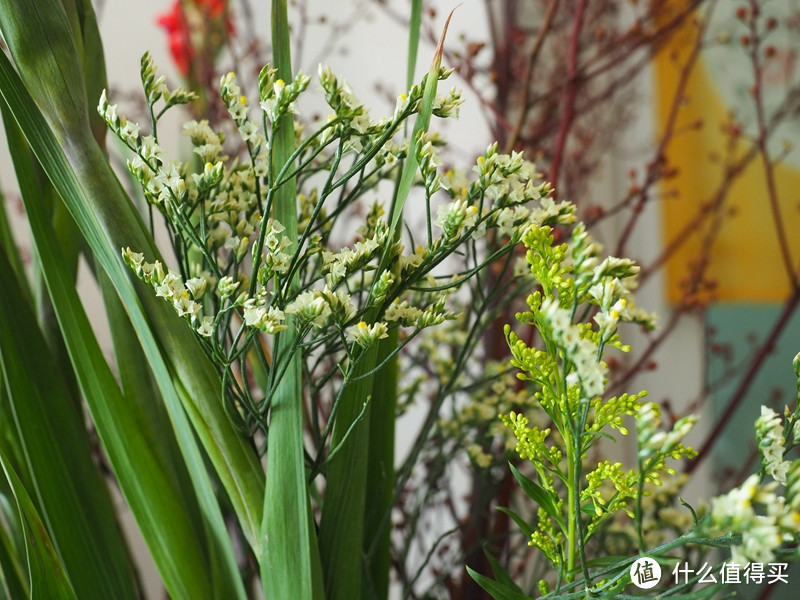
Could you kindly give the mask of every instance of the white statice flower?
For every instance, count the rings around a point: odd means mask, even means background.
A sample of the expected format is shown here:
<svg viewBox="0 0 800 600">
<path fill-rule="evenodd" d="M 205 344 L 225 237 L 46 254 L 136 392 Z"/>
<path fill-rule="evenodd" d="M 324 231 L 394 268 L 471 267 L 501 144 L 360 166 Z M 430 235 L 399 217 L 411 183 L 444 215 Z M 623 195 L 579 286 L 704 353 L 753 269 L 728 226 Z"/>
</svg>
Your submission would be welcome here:
<svg viewBox="0 0 800 600">
<path fill-rule="evenodd" d="M 347 266 L 346 262 L 342 260 L 335 253 L 328 251 L 323 251 L 322 254 L 324 266 L 328 272 L 328 278 L 334 285 L 346 277 L 347 273 Z"/>
<path fill-rule="evenodd" d="M 378 302 L 384 299 L 391 289 L 395 282 L 394 277 L 390 271 L 383 271 L 372 286 L 373 299 Z M 370 283 L 374 277 L 372 273 L 365 274 L 365 283 Z"/>
<path fill-rule="evenodd" d="M 212 337 L 214 330 L 213 326 L 214 322 L 214 318 L 210 316 L 203 316 L 201 320 L 200 325 L 197 326 L 196 330 L 198 334 L 204 337 Z"/>
<path fill-rule="evenodd" d="M 131 147 L 135 148 L 138 144 L 138 137 L 140 126 L 136 123 L 128 121 L 125 117 L 121 118 L 119 134 L 124 142 Z"/>
<path fill-rule="evenodd" d="M 449 241 L 456 239 L 463 229 L 473 227 L 476 222 L 478 214 L 477 207 L 470 205 L 464 200 L 458 199 L 440 207 L 434 224 L 442 229 L 444 233 L 444 238 Z"/>
<path fill-rule="evenodd" d="M 230 100 L 237 101 L 241 96 L 241 89 L 235 82 L 235 74 L 232 72 L 228 72 L 221 77 L 220 82 L 220 86 L 221 94 L 224 98 L 228 98 Z"/>
<path fill-rule="evenodd" d="M 652 442 L 652 438 L 655 436 L 661 425 L 660 407 L 656 404 L 652 402 L 645 402 L 640 406 L 635 419 L 637 435 L 638 457 L 642 461 L 653 455 L 658 448 L 658 446 Z"/>
<path fill-rule="evenodd" d="M 223 151 L 219 133 L 214 132 L 206 119 L 199 122 L 195 120 L 190 120 L 183 125 L 182 132 L 190 138 L 195 147 L 195 152 L 197 152 L 197 147 L 204 146 L 214 147 L 216 150 L 215 156 Z M 205 162 L 215 162 L 215 159 L 208 158 L 202 160 Z M 197 153 L 202 155 L 202 152 Z"/>
<path fill-rule="evenodd" d="M 322 293 L 316 290 L 308 290 L 300 294 L 290 303 L 285 308 L 285 312 L 291 314 L 295 314 L 301 322 L 312 324 L 318 328 L 323 326 L 331 313 L 331 308 Z"/>
<path fill-rule="evenodd" d="M 410 95 L 404 92 L 397 96 L 393 119 L 398 119 L 405 111 L 409 109 L 411 101 L 412 96 L 416 96 L 413 93 Z"/>
<path fill-rule="evenodd" d="M 266 177 L 269 171 L 269 165 L 268 158 L 266 154 L 262 153 L 255 159 L 253 167 L 253 171 L 256 177 Z"/>
<path fill-rule="evenodd" d="M 357 315 L 357 309 L 351 300 L 351 296 L 347 292 L 340 288 L 332 290 L 326 285 L 320 293 L 325 299 L 331 310 L 331 314 L 335 322 L 340 324 L 344 324 L 352 320 Z"/>
<path fill-rule="evenodd" d="M 413 254 L 406 255 L 401 253 L 398 257 L 399 272 L 405 275 L 412 272 L 420 266 L 429 253 L 429 249 L 424 246 L 418 244 Z"/>
<path fill-rule="evenodd" d="M 418 318 L 416 324 L 419 329 L 422 329 L 440 324 L 456 317 L 446 308 L 447 295 L 443 293 L 437 299 L 434 303 L 426 308 Z"/>
<path fill-rule="evenodd" d="M 184 290 L 178 297 L 173 296 L 173 306 L 180 317 L 187 316 L 193 319 L 197 318 L 201 310 L 201 306 L 193 300 L 190 297 L 189 293 Z"/>
<path fill-rule="evenodd" d="M 461 95 L 461 91 L 453 86 L 447 95 L 437 95 L 433 103 L 433 113 L 440 118 L 451 118 L 458 119 L 459 115 L 459 107 L 464 101 Z"/>
<path fill-rule="evenodd" d="M 186 289 L 179 274 L 178 274 L 171 270 L 170 270 L 158 281 L 153 281 L 157 296 L 167 299 L 178 299 L 182 296 Z"/>
<path fill-rule="evenodd" d="M 258 145 L 259 140 L 260 130 L 254 122 L 248 120 L 242 123 L 238 128 L 239 133 L 243 141 L 250 142 L 254 145 Z"/>
<path fill-rule="evenodd" d="M 228 110 L 233 120 L 238 124 L 246 120 L 249 112 L 249 107 L 247 103 L 247 98 L 244 96 L 238 96 L 233 99 L 228 106 Z"/>
<path fill-rule="evenodd" d="M 116 131 L 117 124 L 119 117 L 117 110 L 117 105 L 110 105 L 107 96 L 106 90 L 103 88 L 97 107 L 97 112 L 112 129 Z"/>
<path fill-rule="evenodd" d="M 169 300 L 170 300 L 176 295 L 174 290 L 168 285 L 164 283 L 159 283 L 154 288 L 157 297 L 163 298 Z"/>
<path fill-rule="evenodd" d="M 730 523 L 737 524 L 750 522 L 754 516 L 753 501 L 758 491 L 759 479 L 755 474 L 750 476 L 739 486 L 720 496 L 713 498 L 711 502 L 712 506 L 711 514 L 714 521 L 719 524 Z"/>
<path fill-rule="evenodd" d="M 561 307 L 556 299 L 550 298 L 545 298 L 541 305 L 541 312 L 549 324 L 557 341 L 563 339 L 565 332 L 573 327 L 569 311 Z"/>
<path fill-rule="evenodd" d="M 329 281 L 333 286 L 343 279 L 350 273 L 362 266 L 374 258 L 381 246 L 378 240 L 381 234 L 376 233 L 374 237 L 369 238 L 356 242 L 353 249 L 346 247 L 335 253 L 328 251 L 322 251 L 323 265 L 329 275 Z"/>
<path fill-rule="evenodd" d="M 196 277 L 188 279 L 184 284 L 191 294 L 193 299 L 200 300 L 205 295 L 208 285 L 208 283 L 205 277 Z"/>
<path fill-rule="evenodd" d="M 626 278 L 633 277 L 639 273 L 640 268 L 632 259 L 607 256 L 595 269 L 594 281 L 599 281 L 605 277 L 615 277 L 621 280 Z"/>
<path fill-rule="evenodd" d="M 261 90 L 262 98 L 260 104 L 270 122 L 274 123 L 283 115 L 289 113 L 298 113 L 298 108 L 295 100 L 307 87 L 311 79 L 299 70 L 293 81 L 287 84 L 283 79 L 272 79 L 274 72 L 265 81 L 265 85 Z"/>
<path fill-rule="evenodd" d="M 545 194 L 550 192 L 547 189 L 540 201 L 540 206 L 532 209 L 530 218 L 532 225 L 538 227 L 544 225 L 569 224 L 575 221 L 575 205 L 567 201 L 557 203 L 550 197 Z"/>
<path fill-rule="evenodd" d="M 250 241 L 248 236 L 239 237 L 234 235 L 227 238 L 223 247 L 230 249 L 232 251 L 237 262 L 241 262 L 245 256 L 246 256 Z"/>
<path fill-rule="evenodd" d="M 388 322 L 398 322 L 405 326 L 412 326 L 416 324 L 418 320 L 422 315 L 423 311 L 417 307 L 411 306 L 405 300 L 401 302 L 399 299 L 395 299 L 386 309 L 384 317 Z"/>
<path fill-rule="evenodd" d="M 231 276 L 224 276 L 219 281 L 217 285 L 217 292 L 222 300 L 232 296 L 241 283 L 239 280 L 235 282 Z"/>
<path fill-rule="evenodd" d="M 741 564 L 752 562 L 767 564 L 773 561 L 775 556 L 774 552 L 782 545 L 783 539 L 780 529 L 773 518 L 765 516 L 758 515 L 754 517 L 752 525 L 742 532 L 742 544 L 732 547 L 732 561 Z"/>
<path fill-rule="evenodd" d="M 659 444 L 659 453 L 666 454 L 672 452 L 685 437 L 698 421 L 698 417 L 693 414 L 689 414 L 676 421 L 671 431 L 667 432 L 664 436 L 657 441 L 651 441 L 653 445 Z M 654 440 L 660 434 L 656 434 L 653 438 Z"/>
<path fill-rule="evenodd" d="M 152 135 L 148 135 L 141 138 L 141 145 L 139 149 L 139 154 L 144 161 L 151 165 L 162 164 L 166 161 L 166 152 L 156 141 Z"/>
<path fill-rule="evenodd" d="M 629 295 L 629 291 L 616 276 L 611 278 L 607 278 L 600 282 L 593 284 L 588 291 L 589 295 L 595 299 L 598 306 L 602 309 L 607 311 L 616 302 L 620 299 L 625 298 Z"/>
<path fill-rule="evenodd" d="M 274 307 L 268 308 L 262 305 L 256 304 L 255 299 L 249 298 L 244 303 L 244 308 L 243 315 L 246 326 L 256 328 L 268 334 L 273 334 L 287 328 L 283 323 L 285 317 L 284 312 Z"/>
<path fill-rule="evenodd" d="M 141 253 L 134 252 L 129 248 L 131 247 L 127 247 L 122 250 L 122 255 L 125 262 L 139 275 L 139 270 L 144 261 L 144 255 Z"/>
<path fill-rule="evenodd" d="M 176 191 L 182 184 L 185 185 L 181 172 L 182 164 L 175 161 L 171 161 L 166 164 L 158 168 L 155 178 L 161 185 L 171 190 Z"/>
<path fill-rule="evenodd" d="M 760 415 L 755 422 L 756 436 L 764 470 L 777 481 L 785 485 L 791 462 L 783 460 L 785 440 L 783 436 L 783 425 L 780 416 L 770 408 L 762 405 Z"/>
<path fill-rule="evenodd" d="M 368 133 L 371 126 L 372 126 L 372 122 L 365 108 L 361 113 L 355 116 L 350 122 L 350 126 L 358 135 L 364 135 Z"/>
<path fill-rule="evenodd" d="M 516 205 L 502 208 L 497 214 L 495 218 L 495 226 L 500 237 L 508 237 L 521 236 L 522 232 L 519 228 L 530 226 L 527 222 L 530 216 L 530 209 L 524 206 Z"/>
<path fill-rule="evenodd" d="M 363 321 L 361 321 L 348 329 L 346 340 L 365 349 L 369 348 L 379 340 L 388 337 L 388 325 L 384 322 L 377 322 L 371 325 Z"/>
</svg>

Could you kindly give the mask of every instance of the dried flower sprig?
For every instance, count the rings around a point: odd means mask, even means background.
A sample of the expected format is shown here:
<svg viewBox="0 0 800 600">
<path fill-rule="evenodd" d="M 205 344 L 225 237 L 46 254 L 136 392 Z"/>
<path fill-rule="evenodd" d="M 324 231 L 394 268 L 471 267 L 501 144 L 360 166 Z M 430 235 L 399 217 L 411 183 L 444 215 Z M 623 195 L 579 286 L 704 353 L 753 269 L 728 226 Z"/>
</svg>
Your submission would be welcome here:
<svg viewBox="0 0 800 600">
<path fill-rule="evenodd" d="M 439 218 L 428 223 L 428 244 L 411 241 L 409 254 L 402 240 L 391 239 L 382 203 L 374 199 L 356 238 L 342 246 L 333 242 L 337 221 L 376 190 L 376 180 L 391 176 L 410 144 L 399 136 L 402 124 L 419 110 L 425 81 L 402 95 L 392 116 L 374 122 L 345 81 L 323 66 L 317 75 L 333 115 L 307 136 L 300 133 L 291 159 L 278 168 L 270 158 L 275 131 L 284 115 L 298 112 L 298 97 L 308 89 L 309 78 L 299 73 L 290 83 L 275 78 L 275 71 L 266 65 L 259 76 L 260 120 L 230 73 L 222 77 L 219 91 L 247 151 L 245 161 L 226 156 L 224 135 L 213 130 L 206 121 L 190 121 L 183 127 L 202 166 L 169 160 L 154 136 L 138 137 L 138 127 L 124 119 L 103 95 L 97 110 L 134 155 L 127 165 L 141 185 L 147 202 L 164 216 L 178 263 L 176 278 L 145 278 L 158 294 L 175 303 L 177 314 L 186 318 L 221 371 L 229 411 L 247 431 L 262 428 L 283 359 L 270 356 L 270 338 L 285 330 L 286 315 L 294 315 L 299 328 L 294 347 L 303 351 L 313 381 L 316 376 L 340 389 L 346 385 L 358 354 L 398 327 L 409 328 L 396 353 L 421 331 L 457 317 L 448 306 L 450 294 L 503 253 L 509 253 L 530 223 L 557 223 L 571 219 L 572 207 L 548 200 L 549 187 L 519 154 L 504 156 L 491 145 L 476 165 L 477 181 L 458 187 L 449 185 L 454 175 L 442 173 L 437 149 L 444 141 L 422 130 L 415 145 L 421 191 L 429 204 L 434 195 L 445 189 L 452 200 L 441 207 Z M 298 243 L 291 243 L 272 211 L 272 195 L 292 176 L 299 180 Z M 144 57 L 142 77 L 155 128 L 162 112 L 151 107 L 163 99 L 169 107 L 189 94 L 168 92 L 148 55 Z M 465 242 L 478 240 L 490 229 L 497 229 L 506 240 L 489 256 Z M 456 116 L 461 95 L 453 91 L 434 102 L 434 115 Z M 122 253 L 137 275 L 144 278 L 145 257 L 127 249 Z M 318 357 L 335 357 L 346 378 L 342 383 L 323 374 L 329 363 Z M 263 389 L 247 389 L 245 374 L 273 372 Z M 454 272 L 443 270 L 443 265 L 463 265 Z M 442 80 L 451 73 L 442 67 L 437 74 Z M 296 288 L 287 283 L 296 277 L 300 283 Z M 457 252 L 466 259 L 448 260 Z"/>
</svg>

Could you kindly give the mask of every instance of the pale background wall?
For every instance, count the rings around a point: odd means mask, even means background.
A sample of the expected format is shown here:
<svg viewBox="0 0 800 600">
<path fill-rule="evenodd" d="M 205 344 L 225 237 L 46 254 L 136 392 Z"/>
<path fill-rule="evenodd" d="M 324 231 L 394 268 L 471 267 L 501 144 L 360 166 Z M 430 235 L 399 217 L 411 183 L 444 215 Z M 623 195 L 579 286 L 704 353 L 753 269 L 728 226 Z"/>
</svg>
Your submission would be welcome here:
<svg viewBox="0 0 800 600">
<path fill-rule="evenodd" d="M 396 18 L 362 0 L 338 0 L 335 4 L 339 15 L 353 25 L 338 42 L 349 50 L 346 54 L 327 52 L 324 57 L 338 75 L 348 80 L 359 97 L 370 107 L 373 116 L 390 113 L 393 108 L 375 89 L 376 81 L 395 94 L 404 89 L 407 34 Z M 167 10 L 171 3 L 160 0 L 139 0 L 135 2 L 107 0 L 99 4 L 99 19 L 104 42 L 110 87 L 117 90 L 139 91 L 139 60 L 144 51 L 150 51 L 156 62 L 174 83 L 177 75 L 172 68 L 165 35 L 155 24 L 157 15 Z M 647 387 L 656 402 L 667 395 L 676 403 L 693 397 L 699 388 L 702 375 L 701 323 L 685 321 L 655 357 L 665 367 L 632 385 L 632 390 Z M 596 189 L 610 198 L 620 198 L 627 183 L 624 174 L 635 161 L 637 149 L 648 144 L 653 136 L 649 79 L 641 81 L 642 109 L 639 118 L 631 127 L 623 147 L 611 150 Z M 445 135 L 467 167 L 490 141 L 478 104 L 465 91 L 466 103 L 462 108 L 460 121 L 446 128 Z M 465 0 L 455 13 L 449 35 L 453 37 L 468 30 L 473 37 L 485 30 L 483 0 Z M 660 237 L 657 213 L 647 213 L 635 239 L 636 256 L 642 260 L 655 255 Z M 317 28 L 309 31 L 300 66 L 306 73 L 315 74 L 324 30 Z M 639 304 L 660 313 L 665 321 L 669 310 L 662 297 L 661 282 L 656 278 L 639 294 Z M 159 579 L 145 549 L 140 548 L 142 570 L 150 598 L 159 598 Z M 3 137 L 0 147 L 0 183 L 9 197 L 13 197 L 13 173 Z M 268 3 L 253 0 L 255 15 L 252 25 L 265 39 L 269 36 Z M 419 51 L 418 77 L 427 69 L 433 49 L 427 42 Z M 310 0 L 311 9 L 332 12 L 333 2 Z M 388 3 L 396 14 L 403 14 L 408 4 L 405 0 L 393 0 Z M 167 126 L 159 132 L 168 139 L 164 144 L 173 153 L 177 147 L 175 136 L 170 141 Z M 83 285 L 82 292 L 89 303 L 98 296 L 89 286 Z M 397 445 L 402 453 L 408 442 L 401 434 L 414 427 L 402 427 Z M 24 221 L 20 215 L 15 221 L 18 233 L 24 237 Z M 436 2 L 442 14 L 456 3 Z M 604 230 L 609 239 L 614 239 L 613 224 Z M 130 526 L 131 536 L 136 539 L 135 527 Z M 449 83 L 460 85 L 454 77 Z"/>
</svg>

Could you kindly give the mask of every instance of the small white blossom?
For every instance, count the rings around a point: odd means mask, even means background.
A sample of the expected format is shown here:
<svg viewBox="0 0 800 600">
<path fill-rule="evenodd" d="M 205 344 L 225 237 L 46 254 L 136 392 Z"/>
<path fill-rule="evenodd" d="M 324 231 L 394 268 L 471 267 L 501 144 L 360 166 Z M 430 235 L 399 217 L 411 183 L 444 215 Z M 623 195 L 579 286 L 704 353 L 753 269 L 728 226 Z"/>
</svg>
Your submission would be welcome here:
<svg viewBox="0 0 800 600">
<path fill-rule="evenodd" d="M 348 341 L 365 349 L 373 345 L 379 340 L 388 337 L 388 328 L 386 322 L 379 322 L 369 325 L 364 320 L 349 328 L 346 338 Z"/>
<path fill-rule="evenodd" d="M 783 460 L 785 440 L 783 436 L 783 426 L 780 416 L 770 408 L 762 405 L 760 415 L 755 423 L 756 436 L 764 470 L 778 482 L 786 485 L 786 479 L 791 463 Z"/>
<path fill-rule="evenodd" d="M 211 337 L 213 333 L 213 325 L 214 321 L 213 317 L 209 316 L 203 316 L 200 324 L 196 329 L 197 333 L 204 337 Z"/>
<path fill-rule="evenodd" d="M 224 299 L 232 296 L 241 283 L 238 281 L 234 282 L 231 276 L 223 276 L 219 281 L 217 285 L 217 289 L 221 299 Z"/>
<path fill-rule="evenodd" d="M 322 293 L 318 291 L 305 291 L 299 295 L 290 303 L 285 308 L 285 313 L 295 314 L 299 320 L 305 323 L 310 323 L 318 327 L 322 327 L 331 313 L 331 308 Z"/>
<path fill-rule="evenodd" d="M 410 326 L 415 325 L 418 319 L 422 316 L 423 312 L 421 309 L 409 305 L 407 301 L 400 302 L 398 298 L 389 305 L 390 306 L 386 309 L 384 318 L 389 322 L 398 322 L 405 326 Z"/>
<path fill-rule="evenodd" d="M 248 327 L 253 327 L 269 334 L 274 334 L 286 328 L 286 326 L 282 324 L 285 319 L 284 313 L 275 307 L 270 307 L 268 310 L 265 306 L 255 305 L 255 300 L 251 298 L 245 301 L 243 315 L 245 323 Z"/>
</svg>

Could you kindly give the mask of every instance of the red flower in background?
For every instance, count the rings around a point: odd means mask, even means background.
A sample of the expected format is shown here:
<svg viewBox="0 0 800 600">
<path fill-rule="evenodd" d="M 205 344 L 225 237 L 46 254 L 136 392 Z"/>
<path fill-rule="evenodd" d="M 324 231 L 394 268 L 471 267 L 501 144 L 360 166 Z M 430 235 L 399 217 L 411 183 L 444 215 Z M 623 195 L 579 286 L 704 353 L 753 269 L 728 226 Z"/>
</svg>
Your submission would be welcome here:
<svg viewBox="0 0 800 600">
<path fill-rule="evenodd" d="M 198 60 L 208 64 L 212 63 L 219 50 L 224 46 L 225 39 L 234 34 L 234 27 L 228 11 L 226 0 L 176 0 L 169 12 L 164 13 L 158 17 L 157 23 L 165 29 L 168 35 L 169 48 L 176 66 L 184 77 L 191 77 L 192 65 L 196 65 Z"/>
</svg>

